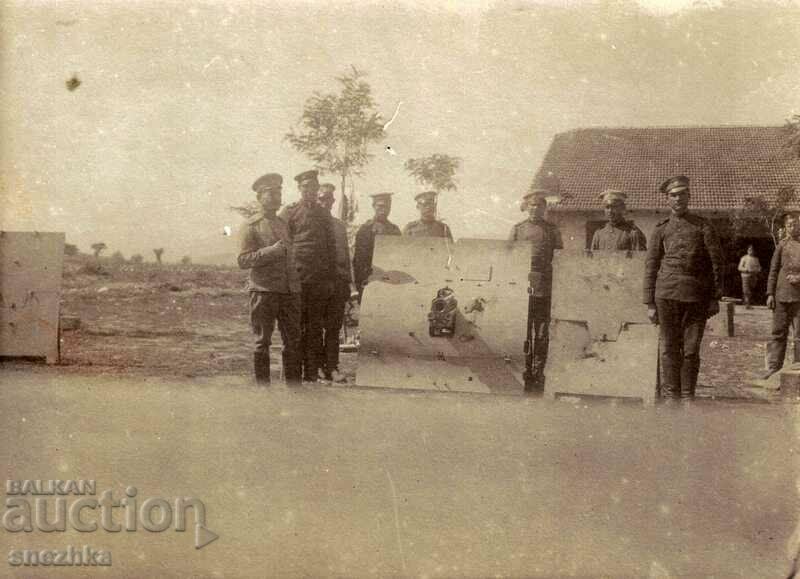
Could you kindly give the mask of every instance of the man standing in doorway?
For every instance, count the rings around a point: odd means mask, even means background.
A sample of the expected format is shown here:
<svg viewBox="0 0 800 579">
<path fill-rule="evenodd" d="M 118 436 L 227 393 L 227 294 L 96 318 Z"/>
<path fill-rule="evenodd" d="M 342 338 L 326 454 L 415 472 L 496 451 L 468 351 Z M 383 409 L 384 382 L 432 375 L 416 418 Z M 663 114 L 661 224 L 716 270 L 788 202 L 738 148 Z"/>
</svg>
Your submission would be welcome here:
<svg viewBox="0 0 800 579">
<path fill-rule="evenodd" d="M 746 253 L 741 259 L 738 266 L 738 270 L 741 276 L 744 302 L 746 309 L 752 309 L 753 294 L 759 279 L 759 275 L 762 269 L 759 261 L 755 254 L 753 246 L 749 245 Z"/>
</svg>

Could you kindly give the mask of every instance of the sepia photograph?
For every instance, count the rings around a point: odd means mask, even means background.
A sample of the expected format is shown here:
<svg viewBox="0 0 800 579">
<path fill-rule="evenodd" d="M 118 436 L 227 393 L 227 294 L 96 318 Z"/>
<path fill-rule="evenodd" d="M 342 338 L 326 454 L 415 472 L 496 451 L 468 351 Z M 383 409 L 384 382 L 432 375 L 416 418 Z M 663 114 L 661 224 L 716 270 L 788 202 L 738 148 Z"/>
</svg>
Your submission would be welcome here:
<svg viewBox="0 0 800 579">
<path fill-rule="evenodd" d="M 316 0 L 4 0 L 0 5 L 0 459 L 4 473 L 0 577 L 418 577 L 422 578 L 545 577 L 800 577 L 800 1 L 794 0 L 350 0 L 342 3 Z"/>
</svg>

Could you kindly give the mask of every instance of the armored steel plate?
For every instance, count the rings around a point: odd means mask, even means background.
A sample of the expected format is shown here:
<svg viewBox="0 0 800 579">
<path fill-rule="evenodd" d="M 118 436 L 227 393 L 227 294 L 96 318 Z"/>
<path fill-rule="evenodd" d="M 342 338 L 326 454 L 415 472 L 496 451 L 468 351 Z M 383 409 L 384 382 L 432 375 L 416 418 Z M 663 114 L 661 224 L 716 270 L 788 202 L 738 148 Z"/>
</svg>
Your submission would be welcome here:
<svg viewBox="0 0 800 579">
<path fill-rule="evenodd" d="M 58 362 L 58 334 L 60 291 L 63 265 L 64 233 L 16 232 L 0 232 L 0 356 L 24 356 L 45 357 L 49 363 Z"/>
<path fill-rule="evenodd" d="M 650 324 L 641 298 L 644 267 L 644 252 L 594 252 L 590 254 L 559 251 L 554 258 L 553 294 L 546 390 L 550 395 L 569 394 L 639 398 L 650 404 L 655 398 L 657 383 L 658 330 Z"/>
<path fill-rule="evenodd" d="M 360 345 L 356 384 L 368 386 L 482 392 L 521 392 L 527 312 L 527 282 L 530 260 L 530 244 L 491 240 L 464 239 L 454 243 L 444 238 L 412 238 L 380 235 L 376 240 L 372 275 L 363 295 L 360 316 Z M 437 327 L 434 302 L 440 291 L 446 289 L 447 299 L 441 301 L 442 317 L 446 318 L 448 304 L 454 305 L 450 318 Z"/>
</svg>

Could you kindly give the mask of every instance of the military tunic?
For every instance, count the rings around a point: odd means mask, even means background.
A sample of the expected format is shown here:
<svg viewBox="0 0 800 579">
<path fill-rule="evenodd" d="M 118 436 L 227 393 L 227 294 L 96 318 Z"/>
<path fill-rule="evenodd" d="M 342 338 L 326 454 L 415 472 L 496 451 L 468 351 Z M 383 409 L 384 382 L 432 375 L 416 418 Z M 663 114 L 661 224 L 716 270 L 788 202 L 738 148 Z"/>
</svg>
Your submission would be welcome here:
<svg viewBox="0 0 800 579">
<path fill-rule="evenodd" d="M 643 301 L 650 306 L 655 306 L 658 314 L 662 397 L 694 397 L 700 363 L 700 347 L 705 328 L 709 302 L 721 296 L 722 255 L 718 239 L 710 223 L 704 218 L 690 214 L 680 216 L 674 215 L 658 223 L 651 237 L 645 264 Z"/>
<path fill-rule="evenodd" d="M 772 256 L 767 286 L 767 295 L 773 296 L 776 302 L 772 320 L 772 334 L 771 339 L 767 346 L 767 360 L 768 370 L 774 372 L 780 370 L 784 363 L 786 352 L 789 326 L 800 327 L 800 243 L 791 237 L 783 240 L 779 243 Z M 794 356 L 797 363 L 800 344 L 800 338 L 795 333 Z"/>
<path fill-rule="evenodd" d="M 453 239 L 450 229 L 447 224 L 437 220 L 427 221 L 417 220 L 409 223 L 405 226 L 402 233 L 404 236 L 419 237 L 445 237 L 452 241 Z"/>
<path fill-rule="evenodd" d="M 553 254 L 556 249 L 564 249 L 560 232 L 555 225 L 545 220 L 529 218 L 513 226 L 509 239 L 511 241 L 531 241 L 532 245 L 530 281 L 534 297 L 545 297 L 550 296 L 552 288 L 552 264 Z"/>
<path fill-rule="evenodd" d="M 332 216 L 329 216 L 334 235 L 336 259 L 334 275 L 330 285 L 330 291 L 326 300 L 323 315 L 323 353 L 321 367 L 326 377 L 330 380 L 332 371 L 338 370 L 339 360 L 339 337 L 344 318 L 346 304 L 350 297 L 352 279 L 349 248 L 347 236 L 347 227 L 344 222 Z"/>
<path fill-rule="evenodd" d="M 642 231 L 635 225 L 631 222 L 625 222 L 619 226 L 614 225 L 608 221 L 605 226 L 594 233 L 591 245 L 591 250 L 634 251 L 643 251 L 647 249 L 646 239 Z"/>
<path fill-rule="evenodd" d="M 354 249 L 353 264 L 353 272 L 356 289 L 361 293 L 365 284 L 372 272 L 372 265 L 374 250 L 375 239 L 376 235 L 401 235 L 401 231 L 398 226 L 388 221 L 382 223 L 371 218 L 361 226 L 356 233 Z"/>
<path fill-rule="evenodd" d="M 301 374 L 301 315 L 300 286 L 293 260 L 293 251 L 287 224 L 277 216 L 269 217 L 259 213 L 247 221 L 241 232 L 240 251 L 237 262 L 241 269 L 250 269 L 248 288 L 250 292 L 250 321 L 255 337 L 254 360 L 257 381 L 269 382 L 269 361 L 271 338 L 276 320 L 282 337 L 284 376 L 288 383 L 300 382 Z M 275 246 L 281 240 L 281 245 Z"/>
<path fill-rule="evenodd" d="M 526 356 L 525 390 L 541 390 L 544 386 L 544 374 L 549 348 L 549 328 L 551 308 L 552 276 L 552 262 L 554 251 L 563 248 L 561 233 L 555 225 L 542 219 L 529 218 L 513 226 L 509 237 L 509 241 L 530 241 L 532 249 L 529 279 L 531 296 L 529 300 L 528 319 L 529 329 L 533 342 L 530 356 Z"/>
<path fill-rule="evenodd" d="M 307 204 L 301 201 L 288 206 L 279 214 L 287 222 L 294 250 L 296 269 L 301 283 L 302 303 L 301 323 L 304 379 L 308 381 L 317 381 L 318 371 L 323 365 L 323 329 L 325 310 L 336 274 L 336 243 L 332 220 L 329 212 L 317 204 Z"/>
</svg>

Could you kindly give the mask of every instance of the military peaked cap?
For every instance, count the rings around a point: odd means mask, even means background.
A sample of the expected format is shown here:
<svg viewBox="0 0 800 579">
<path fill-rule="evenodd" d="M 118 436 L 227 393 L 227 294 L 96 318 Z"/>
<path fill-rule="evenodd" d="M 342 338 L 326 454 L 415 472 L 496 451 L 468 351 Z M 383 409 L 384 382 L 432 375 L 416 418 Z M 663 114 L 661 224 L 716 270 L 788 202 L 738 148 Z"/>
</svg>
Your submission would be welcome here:
<svg viewBox="0 0 800 579">
<path fill-rule="evenodd" d="M 278 188 L 282 186 L 283 179 L 281 175 L 276 173 L 269 173 L 260 177 L 253 183 L 252 187 L 253 191 L 258 192 Z"/>
<path fill-rule="evenodd" d="M 373 199 L 373 203 L 380 201 L 391 201 L 392 192 L 385 192 L 381 193 L 372 194 L 369 196 Z"/>
<path fill-rule="evenodd" d="M 618 190 L 608 189 L 601 193 L 599 197 L 603 202 L 605 204 L 611 204 L 618 201 L 625 202 L 628 196 L 623 192 Z"/>
<path fill-rule="evenodd" d="M 314 179 L 314 180 L 318 179 L 318 174 L 319 174 L 317 170 L 309 170 L 301 173 L 295 176 L 294 179 L 299 183 L 307 179 Z"/>
<path fill-rule="evenodd" d="M 661 184 L 659 188 L 660 192 L 666 195 L 683 191 L 689 189 L 689 178 L 683 175 L 679 175 L 668 179 Z"/>
<path fill-rule="evenodd" d="M 435 201 L 437 197 L 438 193 L 435 191 L 426 191 L 415 195 L 414 199 L 418 202 Z"/>
<path fill-rule="evenodd" d="M 335 185 L 331 183 L 324 183 L 320 185 L 319 194 L 320 198 L 329 196 L 333 196 L 333 194 L 336 189 Z"/>
</svg>

